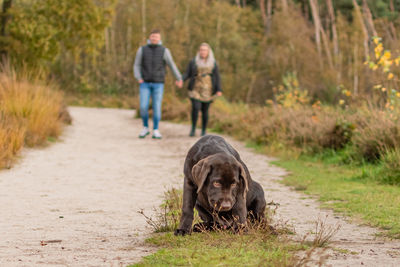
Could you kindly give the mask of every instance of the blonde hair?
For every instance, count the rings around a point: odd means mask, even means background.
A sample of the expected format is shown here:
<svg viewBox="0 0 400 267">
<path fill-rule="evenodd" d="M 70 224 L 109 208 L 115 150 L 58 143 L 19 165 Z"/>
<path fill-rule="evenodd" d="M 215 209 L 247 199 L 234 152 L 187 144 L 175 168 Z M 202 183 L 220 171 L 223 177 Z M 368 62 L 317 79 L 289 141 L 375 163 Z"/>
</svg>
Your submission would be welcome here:
<svg viewBox="0 0 400 267">
<path fill-rule="evenodd" d="M 214 67 L 215 61 L 214 55 L 212 50 L 209 44 L 204 42 L 200 44 L 199 48 L 202 46 L 207 46 L 208 48 L 208 55 L 206 59 L 207 60 L 202 59 L 200 56 L 199 51 L 196 53 L 195 60 L 197 66 L 200 67 Z"/>
</svg>

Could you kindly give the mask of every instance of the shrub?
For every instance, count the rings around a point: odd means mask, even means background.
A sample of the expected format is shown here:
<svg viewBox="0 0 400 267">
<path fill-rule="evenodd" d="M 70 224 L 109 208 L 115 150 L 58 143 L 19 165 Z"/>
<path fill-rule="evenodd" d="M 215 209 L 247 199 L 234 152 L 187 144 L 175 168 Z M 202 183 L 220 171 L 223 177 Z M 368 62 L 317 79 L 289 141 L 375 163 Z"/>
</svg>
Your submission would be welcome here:
<svg viewBox="0 0 400 267">
<path fill-rule="evenodd" d="M 384 156 L 382 158 L 383 170 L 379 175 L 378 180 L 379 180 L 384 183 L 396 185 L 400 185 L 400 151 L 397 147 L 397 149 L 390 150 L 385 152 Z"/>
<path fill-rule="evenodd" d="M 353 119 L 357 126 L 354 137 L 352 139 L 354 146 L 354 148 L 359 157 L 372 162 L 376 161 L 382 158 L 386 151 L 399 147 L 400 143 L 400 127 L 399 120 L 390 116 L 389 111 L 385 111 L 373 109 L 374 110 L 364 110 L 356 114 Z"/>
<path fill-rule="evenodd" d="M 326 108 L 322 109 L 305 106 L 301 108 L 265 107 L 254 106 L 250 107 L 242 104 L 229 104 L 219 100 L 212 106 L 210 124 L 215 130 L 227 133 L 243 140 L 250 140 L 258 144 L 270 144 L 274 142 L 279 142 L 289 146 L 293 146 L 301 149 L 306 152 L 317 152 L 327 148 L 338 149 L 342 148 L 350 142 L 354 129 L 354 125 L 346 120 L 340 111 Z"/>
</svg>

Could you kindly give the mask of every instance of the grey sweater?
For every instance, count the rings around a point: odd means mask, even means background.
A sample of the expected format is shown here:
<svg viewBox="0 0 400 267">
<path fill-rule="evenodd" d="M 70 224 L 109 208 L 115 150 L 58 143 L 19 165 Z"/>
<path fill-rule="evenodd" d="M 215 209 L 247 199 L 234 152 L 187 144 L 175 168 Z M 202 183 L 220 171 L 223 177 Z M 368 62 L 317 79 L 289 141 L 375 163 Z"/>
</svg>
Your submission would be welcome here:
<svg viewBox="0 0 400 267">
<path fill-rule="evenodd" d="M 174 62 L 171 54 L 168 48 L 165 48 L 165 50 L 163 58 L 172 71 L 177 81 L 183 80 L 181 74 L 176 66 Z M 142 51 L 142 47 L 140 47 L 137 52 L 136 55 L 134 64 L 133 68 L 134 72 L 134 76 L 138 81 L 144 79 L 142 78 L 141 69 L 141 65 L 143 53 Z"/>
</svg>

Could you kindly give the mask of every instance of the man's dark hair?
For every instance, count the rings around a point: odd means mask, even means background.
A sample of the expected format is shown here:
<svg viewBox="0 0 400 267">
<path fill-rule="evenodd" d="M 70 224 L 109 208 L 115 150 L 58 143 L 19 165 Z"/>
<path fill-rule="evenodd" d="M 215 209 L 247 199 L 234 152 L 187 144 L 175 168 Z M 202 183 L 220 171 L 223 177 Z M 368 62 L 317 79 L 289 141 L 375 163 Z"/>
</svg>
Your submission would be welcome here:
<svg viewBox="0 0 400 267">
<path fill-rule="evenodd" d="M 150 32 L 150 36 L 152 34 L 161 34 L 161 31 L 158 29 L 154 29 Z"/>
</svg>

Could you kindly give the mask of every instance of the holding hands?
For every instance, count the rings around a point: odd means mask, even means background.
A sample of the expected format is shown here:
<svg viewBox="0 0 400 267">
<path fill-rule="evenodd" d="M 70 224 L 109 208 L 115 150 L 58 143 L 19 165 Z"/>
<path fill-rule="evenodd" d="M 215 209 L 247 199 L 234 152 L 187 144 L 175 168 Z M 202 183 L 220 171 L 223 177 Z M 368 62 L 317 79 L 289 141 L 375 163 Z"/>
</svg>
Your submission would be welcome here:
<svg viewBox="0 0 400 267">
<path fill-rule="evenodd" d="M 181 80 L 178 81 L 178 79 L 175 83 L 178 88 L 182 88 L 183 86 L 183 81 Z"/>
</svg>

